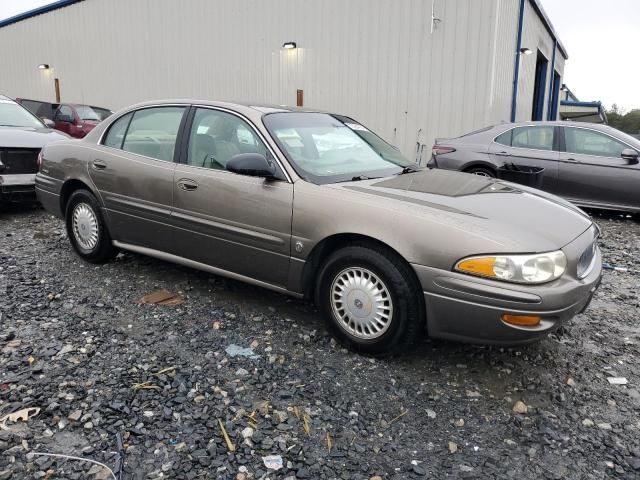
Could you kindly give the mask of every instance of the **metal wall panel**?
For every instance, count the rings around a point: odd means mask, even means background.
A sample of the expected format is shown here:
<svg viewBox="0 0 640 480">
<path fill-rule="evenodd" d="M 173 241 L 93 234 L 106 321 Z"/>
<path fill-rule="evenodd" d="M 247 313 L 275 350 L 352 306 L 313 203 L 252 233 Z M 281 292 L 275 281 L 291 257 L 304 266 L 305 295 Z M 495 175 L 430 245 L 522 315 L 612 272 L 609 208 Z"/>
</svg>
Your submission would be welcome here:
<svg viewBox="0 0 640 480">
<path fill-rule="evenodd" d="M 88 0 L 0 28 L 0 92 L 12 96 L 54 100 L 53 78 L 60 78 L 62 101 L 91 103 L 116 109 L 146 99 L 187 97 L 295 105 L 297 89 L 304 89 L 305 106 L 337 111 L 355 117 L 401 149 L 408 157 L 428 159 L 434 138 L 452 136 L 509 119 L 519 0 L 191 0 L 179 3 L 173 0 Z M 525 43 L 548 49 L 551 41 L 530 6 L 526 12 Z M 526 61 L 522 66 L 518 116 L 522 119 L 530 105 L 534 74 Z M 285 41 L 296 41 L 299 48 L 291 51 L 280 48 Z M 48 63 L 52 68 L 47 71 L 36 70 L 39 63 Z M 432 27 L 432 7 L 439 21 Z"/>
</svg>

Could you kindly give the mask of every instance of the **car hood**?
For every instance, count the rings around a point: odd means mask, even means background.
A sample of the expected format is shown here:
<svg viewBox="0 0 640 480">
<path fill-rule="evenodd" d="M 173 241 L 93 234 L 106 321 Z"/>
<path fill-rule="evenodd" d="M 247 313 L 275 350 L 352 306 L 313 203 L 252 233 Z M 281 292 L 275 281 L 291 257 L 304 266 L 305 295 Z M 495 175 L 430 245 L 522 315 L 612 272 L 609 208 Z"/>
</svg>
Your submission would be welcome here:
<svg viewBox="0 0 640 480">
<path fill-rule="evenodd" d="M 54 141 L 70 139 L 69 136 L 61 132 L 44 127 L 40 128 L 24 127 L 0 127 L 0 147 L 33 148 L 41 148 Z"/>
<path fill-rule="evenodd" d="M 588 229 L 593 223 L 585 213 L 564 200 L 544 192 L 515 184 L 464 173 L 434 169 L 382 179 L 335 184 L 331 187 L 357 192 L 376 200 L 385 198 L 385 203 L 394 202 L 394 209 L 399 213 L 406 212 L 426 219 L 478 238 L 478 244 L 493 249 L 482 253 L 531 252 L 551 251 L 562 248 Z"/>
</svg>

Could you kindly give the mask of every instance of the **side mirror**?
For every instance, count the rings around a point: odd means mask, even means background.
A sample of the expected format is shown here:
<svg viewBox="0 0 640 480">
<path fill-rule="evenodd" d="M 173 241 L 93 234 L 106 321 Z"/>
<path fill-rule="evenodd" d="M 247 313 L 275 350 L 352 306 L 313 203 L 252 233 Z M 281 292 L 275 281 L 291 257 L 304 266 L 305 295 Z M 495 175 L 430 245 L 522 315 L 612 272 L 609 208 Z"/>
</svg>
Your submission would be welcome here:
<svg viewBox="0 0 640 480">
<path fill-rule="evenodd" d="M 638 164 L 639 162 L 639 153 L 631 148 L 626 148 L 628 149 L 624 149 L 621 153 L 621 158 L 628 161 L 629 164 Z"/>
<path fill-rule="evenodd" d="M 55 121 L 54 123 L 51 119 L 43 117 L 42 120 L 46 127 L 49 128 L 54 128 L 55 126 Z"/>
<path fill-rule="evenodd" d="M 257 153 L 244 153 L 235 155 L 227 162 L 226 167 L 227 170 L 238 174 L 250 176 L 270 178 L 274 178 L 276 171 L 274 164 L 262 155 Z"/>
</svg>

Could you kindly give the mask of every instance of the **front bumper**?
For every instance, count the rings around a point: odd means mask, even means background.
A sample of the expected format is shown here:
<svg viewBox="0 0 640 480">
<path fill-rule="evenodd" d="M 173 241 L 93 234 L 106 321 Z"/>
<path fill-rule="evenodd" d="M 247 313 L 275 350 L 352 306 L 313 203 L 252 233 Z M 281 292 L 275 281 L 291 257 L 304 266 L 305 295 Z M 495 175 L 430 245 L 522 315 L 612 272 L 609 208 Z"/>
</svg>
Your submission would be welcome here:
<svg viewBox="0 0 640 480">
<path fill-rule="evenodd" d="M 597 248 L 594 268 L 584 279 L 578 279 L 576 273 L 577 261 L 583 251 L 595 240 L 598 231 L 594 227 L 563 248 L 568 260 L 567 272 L 560 279 L 546 284 L 533 286 L 514 284 L 473 277 L 461 273 L 417 265 L 413 265 L 423 289 L 429 336 L 473 343 L 504 345 L 516 345 L 535 341 L 559 328 L 562 324 L 586 309 L 601 280 L 601 254 Z M 543 318 L 538 325 L 529 327 L 512 325 L 504 322 L 501 318 L 503 314 L 518 315 L 536 315 Z"/>
<path fill-rule="evenodd" d="M 22 174 L 4 175 L 0 174 L 0 201 L 4 202 L 8 202 L 28 200 L 36 200 L 35 189 L 35 174 Z"/>
</svg>

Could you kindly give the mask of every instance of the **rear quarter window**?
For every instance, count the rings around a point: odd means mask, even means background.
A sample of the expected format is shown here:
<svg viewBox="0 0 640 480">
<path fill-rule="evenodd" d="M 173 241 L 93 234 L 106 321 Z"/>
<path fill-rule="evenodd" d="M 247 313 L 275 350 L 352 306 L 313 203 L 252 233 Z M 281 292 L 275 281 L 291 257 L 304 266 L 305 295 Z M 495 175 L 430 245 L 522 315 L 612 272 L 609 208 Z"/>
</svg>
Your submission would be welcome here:
<svg viewBox="0 0 640 480">
<path fill-rule="evenodd" d="M 512 138 L 512 134 L 513 130 L 507 130 L 509 131 L 503 133 L 496 138 L 494 142 L 507 146 L 511 146 Z"/>
<path fill-rule="evenodd" d="M 109 147 L 121 149 L 126 131 L 130 121 L 133 113 L 128 113 L 117 120 L 111 125 L 103 143 L 104 145 Z"/>
</svg>

